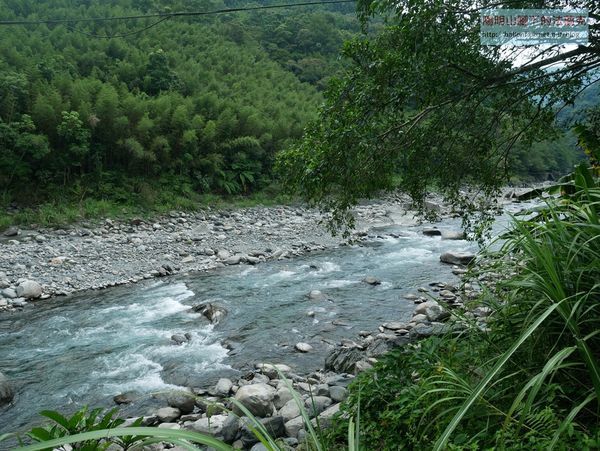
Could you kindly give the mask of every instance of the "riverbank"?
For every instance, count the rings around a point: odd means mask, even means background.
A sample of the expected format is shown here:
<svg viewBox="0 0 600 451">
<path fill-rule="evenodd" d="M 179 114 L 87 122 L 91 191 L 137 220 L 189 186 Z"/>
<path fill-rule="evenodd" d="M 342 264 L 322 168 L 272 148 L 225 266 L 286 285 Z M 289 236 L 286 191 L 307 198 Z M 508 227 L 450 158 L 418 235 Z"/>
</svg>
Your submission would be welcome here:
<svg viewBox="0 0 600 451">
<path fill-rule="evenodd" d="M 193 213 L 175 212 L 149 220 L 137 218 L 127 221 L 105 220 L 94 223 L 86 222 L 59 229 L 41 228 L 29 229 L 9 228 L 0 241 L 0 311 L 23 307 L 31 299 L 65 295 L 87 290 L 95 290 L 138 282 L 142 280 L 174 274 L 183 274 L 214 269 L 225 265 L 254 264 L 273 259 L 284 259 L 345 244 L 347 240 L 331 236 L 323 224 L 324 216 L 317 211 L 302 207 L 281 206 L 277 207 L 257 207 L 228 210 L 207 209 Z M 408 200 L 398 197 L 391 198 L 356 207 L 357 226 L 352 239 L 358 239 L 368 230 L 375 227 L 397 224 L 409 225 L 417 223 L 417 219 L 408 208 Z M 27 289 L 19 288 L 24 280 L 32 281 Z"/>
</svg>

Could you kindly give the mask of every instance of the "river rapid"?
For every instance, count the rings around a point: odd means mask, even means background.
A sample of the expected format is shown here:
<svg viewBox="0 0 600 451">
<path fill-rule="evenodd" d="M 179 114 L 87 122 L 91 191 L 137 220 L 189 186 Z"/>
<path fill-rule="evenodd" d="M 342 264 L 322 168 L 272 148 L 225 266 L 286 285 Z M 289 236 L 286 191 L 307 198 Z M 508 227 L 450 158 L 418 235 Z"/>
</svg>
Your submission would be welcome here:
<svg viewBox="0 0 600 451">
<path fill-rule="evenodd" d="M 0 410 L 0 433 L 25 430 L 42 419 L 37 413 L 45 408 L 70 413 L 85 405 L 106 407 L 113 406 L 112 396 L 129 391 L 147 395 L 148 403 L 135 403 L 136 414 L 149 412 L 155 405 L 150 394 L 180 387 L 210 387 L 219 377 L 239 375 L 259 362 L 286 363 L 297 373 L 304 374 L 322 367 L 325 355 L 341 338 L 354 338 L 362 330 L 374 330 L 384 321 L 408 321 L 415 305 L 403 297 L 432 282 L 457 283 L 451 266 L 439 262 L 440 254 L 447 251 L 477 251 L 477 246 L 472 242 L 423 236 L 421 226 L 391 226 L 372 231 L 365 242 L 313 253 L 292 259 L 270 261 L 253 266 L 243 265 L 225 267 L 207 272 L 144 281 L 139 284 L 77 294 L 67 298 L 53 298 L 28 305 L 24 310 L 0 317 L 0 367 L 12 383 L 16 393 L 13 404 Z M 225 308 L 229 313 L 220 324 L 213 325 L 190 307 L 205 302 L 210 302 Z M 171 340 L 172 334 L 191 333 L 191 342 L 177 345 Z M 457 230 L 461 223 L 456 219 L 449 219 L 438 225 L 440 229 Z M 299 342 L 309 343 L 314 349 L 307 353 L 295 352 L 294 345 Z M 312 300 L 306 295 L 312 290 L 321 290 L 327 300 Z M 361 280 L 373 275 L 383 283 L 374 287 Z M 495 226 L 496 232 L 505 226 L 508 219 L 504 215 Z"/>
</svg>

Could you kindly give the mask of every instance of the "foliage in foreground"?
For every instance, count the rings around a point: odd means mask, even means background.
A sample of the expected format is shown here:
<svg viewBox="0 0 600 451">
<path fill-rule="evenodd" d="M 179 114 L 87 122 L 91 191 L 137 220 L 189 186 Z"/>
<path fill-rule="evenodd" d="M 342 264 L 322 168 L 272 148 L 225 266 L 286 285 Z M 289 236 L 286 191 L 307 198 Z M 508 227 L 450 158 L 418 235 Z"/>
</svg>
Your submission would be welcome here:
<svg viewBox="0 0 600 451">
<path fill-rule="evenodd" d="M 589 170 L 582 166 L 575 172 L 574 183 L 565 187 L 565 195 L 555 200 L 550 200 L 546 208 L 531 219 L 515 221 L 513 230 L 501 250 L 487 254 L 488 266 L 483 274 L 502 273 L 505 278 L 481 299 L 495 310 L 489 322 L 490 329 L 483 330 L 474 324 L 466 330 L 428 339 L 414 346 L 393 352 L 357 382 L 361 388 L 361 422 L 367 449 L 599 449 L 600 438 L 600 187 Z M 357 398 L 350 398 L 347 408 L 351 413 L 357 409 Z"/>
<path fill-rule="evenodd" d="M 163 429 L 151 427 L 140 427 L 144 418 L 139 418 L 130 425 L 125 427 L 124 420 L 115 416 L 117 409 L 113 409 L 103 414 L 100 408 L 89 411 L 86 406 L 69 417 L 54 411 L 43 411 L 39 414 L 53 421 L 44 427 L 34 427 L 26 435 L 36 443 L 24 446 L 20 434 L 8 434 L 0 435 L 0 442 L 15 436 L 21 445 L 16 451 L 28 451 L 49 450 L 69 444 L 74 450 L 89 451 L 103 451 L 115 446 L 125 450 L 138 450 L 149 444 L 161 442 L 177 445 L 185 449 L 197 450 L 196 444 L 206 445 L 217 451 L 232 451 L 233 447 L 210 435 L 183 430 Z M 329 438 L 324 434 L 318 417 L 311 419 L 303 400 L 283 373 L 276 368 L 280 377 L 290 392 L 300 412 L 306 432 L 306 437 L 301 448 L 308 451 L 324 451 L 330 448 Z M 273 437 L 264 425 L 236 398 L 230 400 L 244 415 L 241 419 L 257 439 L 269 451 L 286 451 L 291 448 L 284 442 Z M 355 421 L 353 417 L 348 419 L 347 434 L 347 451 L 360 451 L 361 447 L 359 417 Z M 235 415 L 230 410 L 229 415 Z"/>
</svg>

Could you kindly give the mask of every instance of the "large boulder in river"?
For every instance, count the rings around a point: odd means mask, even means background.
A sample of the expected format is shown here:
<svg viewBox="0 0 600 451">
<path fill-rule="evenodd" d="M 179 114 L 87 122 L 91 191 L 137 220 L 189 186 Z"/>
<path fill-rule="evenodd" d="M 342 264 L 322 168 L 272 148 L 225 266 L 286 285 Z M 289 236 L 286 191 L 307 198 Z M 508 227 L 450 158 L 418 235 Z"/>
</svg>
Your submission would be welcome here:
<svg viewBox="0 0 600 451">
<path fill-rule="evenodd" d="M 18 297 L 22 297 L 27 299 L 31 299 L 38 298 L 42 295 L 42 289 L 41 285 L 37 282 L 30 280 L 25 280 L 17 286 L 16 293 Z"/>
<path fill-rule="evenodd" d="M 273 387 L 264 383 L 260 383 L 256 384 L 251 384 L 240 387 L 236 393 L 235 398 L 254 415 L 260 417 L 270 416 L 274 409 L 273 401 L 275 397 L 276 391 Z M 243 414 L 237 406 L 234 409 L 234 414 L 241 415 Z"/>
<path fill-rule="evenodd" d="M 215 305 L 211 303 L 204 303 L 192 307 L 192 311 L 199 313 L 205 317 L 213 324 L 217 324 L 223 320 L 227 314 L 227 310 L 222 307 Z"/>
<path fill-rule="evenodd" d="M 467 265 L 475 259 L 475 255 L 471 253 L 459 252 L 449 252 L 451 251 L 443 253 L 440 257 L 440 261 L 445 263 L 459 265 Z"/>
<path fill-rule="evenodd" d="M 8 380 L 4 374 L 0 372 L 0 407 L 11 402 L 14 396 L 14 392 L 11 385 Z"/>
</svg>

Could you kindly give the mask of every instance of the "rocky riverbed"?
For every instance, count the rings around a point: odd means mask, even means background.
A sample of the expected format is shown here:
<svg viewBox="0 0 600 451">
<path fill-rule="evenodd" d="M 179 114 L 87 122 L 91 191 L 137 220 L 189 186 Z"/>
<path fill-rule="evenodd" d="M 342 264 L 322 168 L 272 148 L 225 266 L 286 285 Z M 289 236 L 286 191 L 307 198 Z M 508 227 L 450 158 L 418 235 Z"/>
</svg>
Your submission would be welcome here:
<svg viewBox="0 0 600 451">
<path fill-rule="evenodd" d="M 84 290 L 95 290 L 173 274 L 206 271 L 226 265 L 255 264 L 271 259 L 284 259 L 343 244 L 343 240 L 331 236 L 323 224 L 324 217 L 318 211 L 301 207 L 282 206 L 239 209 L 234 211 L 208 209 L 196 213 L 172 212 L 168 215 L 150 220 L 135 219 L 125 222 L 107 219 L 100 223 L 83 223 L 63 229 L 21 229 L 13 227 L 5 231 L 0 242 L 0 311 L 23 307 L 29 300 L 73 293 Z M 413 224 L 417 222 L 405 198 L 396 197 L 357 207 L 355 213 L 358 225 L 353 239 L 359 238 L 369 228 L 394 224 Z"/>
<path fill-rule="evenodd" d="M 270 260 L 284 260 L 312 252 L 344 245 L 346 241 L 332 238 L 319 222 L 323 218 L 318 212 L 300 207 L 257 208 L 232 211 L 206 211 L 191 214 L 176 212 L 152 221 L 136 220 L 121 222 L 107 220 L 100 224 L 82 224 L 65 230 L 10 230 L 0 245 L 0 281 L 1 287 L 0 308 L 9 311 L 21 310 L 32 300 L 132 283 L 177 273 L 182 277 L 186 274 L 228 266 L 253 265 Z M 464 311 L 465 301 L 476 296 L 479 286 L 451 284 L 434 279 L 404 296 L 404 303 L 415 304 L 411 319 L 391 316 L 375 330 L 364 330 L 335 344 L 325 338 L 292 342 L 290 351 L 299 354 L 320 354 L 325 363 L 321 370 L 306 372 L 297 365 L 279 367 L 300 394 L 313 417 L 319 415 L 324 424 L 328 422 L 346 395 L 346 387 L 357 373 L 371 367 L 378 357 L 391 349 L 431 335 L 470 326 L 453 318 L 452 311 L 458 309 L 477 327 L 485 327 L 485 319 L 491 312 L 485 307 Z M 183 395 L 174 393 L 163 400 L 169 406 L 147 413 L 142 422 L 169 428 L 185 428 L 211 433 L 245 449 L 256 445 L 243 422 L 224 412 L 223 407 L 232 407 L 227 398 L 234 396 L 267 424 L 274 435 L 282 437 L 292 446 L 304 437 L 304 428 L 286 384 L 272 367 L 258 362 L 253 370 L 229 379 L 222 377 L 213 388 L 202 388 L 190 383 Z M 366 232 L 372 228 L 396 225 L 409 226 L 417 223 L 403 198 L 392 198 L 356 208 L 358 228 L 352 239 L 382 240 L 401 239 L 403 232 Z M 425 238 L 442 236 L 435 258 L 460 276 L 474 255 L 459 251 L 441 252 L 447 240 L 462 240 L 462 233 L 447 228 L 419 227 L 411 231 Z M 374 288 L 400 289 L 371 275 L 355 281 L 331 280 L 334 288 L 338 282 L 357 283 Z M 307 312 L 315 324 L 320 323 L 314 316 L 328 318 L 333 326 L 346 326 L 345 322 L 331 319 L 331 307 L 317 307 Z M 326 292 L 312 290 L 301 295 L 311 302 L 333 305 Z M 196 311 L 212 322 L 214 315 L 226 315 L 224 311 L 203 305 Z M 113 400 L 118 404 L 136 404 L 136 394 L 124 391 Z M 171 347 L 184 347 L 190 336 L 182 332 L 171 336 Z M 0 386 L 10 390 L 10 381 L 1 379 Z M 448 214 L 439 204 L 432 204 L 441 210 L 442 215 Z M 325 347 L 318 347 L 317 339 L 325 343 Z M 13 395 L 7 390 L 7 400 Z"/>
</svg>

